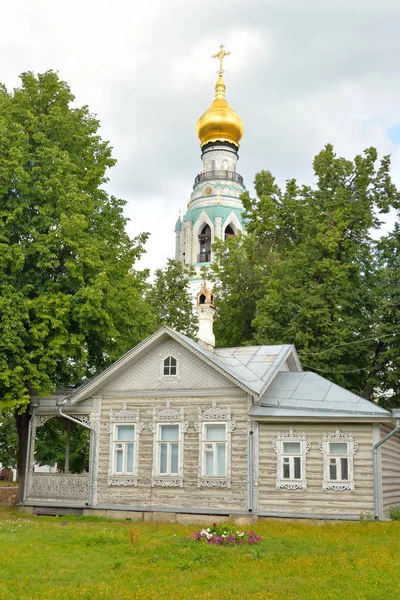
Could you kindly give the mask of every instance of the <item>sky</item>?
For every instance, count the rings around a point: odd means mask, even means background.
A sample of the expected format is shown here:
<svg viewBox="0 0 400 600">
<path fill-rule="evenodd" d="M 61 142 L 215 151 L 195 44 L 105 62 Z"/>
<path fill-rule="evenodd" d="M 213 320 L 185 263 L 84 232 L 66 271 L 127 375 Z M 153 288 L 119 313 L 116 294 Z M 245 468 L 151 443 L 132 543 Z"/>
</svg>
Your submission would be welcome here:
<svg viewBox="0 0 400 600">
<path fill-rule="evenodd" d="M 396 0 L 135 0 L 57 0 L 0 0 L 0 80 L 10 91 L 19 85 L 19 73 L 30 71 L 41 73 L 52 68 L 69 84 L 79 106 L 85 104 L 99 117 L 102 137 L 110 141 L 117 164 L 109 173 L 108 192 L 127 201 L 124 214 L 129 218 L 128 231 L 132 237 L 145 230 L 151 233 L 141 265 L 153 270 L 164 266 L 167 258 L 173 258 L 175 241 L 174 228 L 180 209 L 184 214 L 196 174 L 201 170 L 200 149 L 195 130 L 197 120 L 213 101 L 218 61 L 210 59 L 223 42 L 231 54 L 224 62 L 227 98 L 232 108 L 241 116 L 245 126 L 237 169 L 252 194 L 254 175 L 262 169 L 270 170 L 280 184 L 293 177 L 303 184 L 313 184 L 312 158 L 327 143 L 332 143 L 338 155 L 351 159 L 365 148 L 375 145 L 380 155 L 392 154 L 392 177 L 400 187 L 400 2 Z M 389 218 L 385 229 L 391 226 L 394 218 Z"/>
</svg>

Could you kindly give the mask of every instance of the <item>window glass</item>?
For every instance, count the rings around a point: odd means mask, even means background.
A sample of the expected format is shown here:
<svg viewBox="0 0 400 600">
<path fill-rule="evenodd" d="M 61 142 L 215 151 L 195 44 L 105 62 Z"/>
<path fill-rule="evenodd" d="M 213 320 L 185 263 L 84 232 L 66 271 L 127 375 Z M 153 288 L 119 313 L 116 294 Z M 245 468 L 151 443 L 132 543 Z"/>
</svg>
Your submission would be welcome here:
<svg viewBox="0 0 400 600">
<path fill-rule="evenodd" d="M 206 432 L 206 437 L 207 441 L 218 441 L 225 440 L 226 438 L 226 428 L 224 424 L 213 424 L 211 425 L 207 425 L 205 426 Z"/>
<path fill-rule="evenodd" d="M 299 454 L 300 452 L 300 442 L 283 442 L 283 452 L 286 454 Z"/>
<path fill-rule="evenodd" d="M 346 458 L 341 458 L 341 474 L 342 480 L 347 480 L 349 479 L 348 466 L 348 459 Z"/>
<path fill-rule="evenodd" d="M 299 457 L 294 457 L 294 478 L 296 479 L 300 479 L 301 477 L 301 458 Z"/>
<path fill-rule="evenodd" d="M 132 473 L 134 469 L 133 470 L 134 460 L 134 444 L 129 442 L 126 446 L 126 471 L 130 473 Z"/>
<path fill-rule="evenodd" d="M 290 478 L 290 467 L 289 460 L 288 458 L 284 458 L 283 465 L 283 478 L 288 479 Z"/>
<path fill-rule="evenodd" d="M 329 477 L 331 481 L 337 480 L 337 468 L 336 459 L 332 459 L 330 460 L 329 469 Z"/>
<path fill-rule="evenodd" d="M 225 444 L 217 444 L 217 471 L 216 475 L 222 477 L 226 476 L 225 468 L 226 470 L 226 448 Z"/>
<path fill-rule="evenodd" d="M 205 458 L 205 475 L 208 476 L 212 476 L 213 474 L 213 454 L 212 445 L 210 450 L 206 445 Z"/>
<path fill-rule="evenodd" d="M 340 455 L 347 454 L 348 452 L 348 444 L 345 442 L 332 442 L 330 443 L 329 444 L 329 453 L 335 455 Z"/>
<path fill-rule="evenodd" d="M 163 374 L 166 375 L 176 375 L 177 373 L 177 359 L 172 356 L 168 356 L 168 357 L 164 359 L 163 366 Z"/>
<path fill-rule="evenodd" d="M 171 444 L 171 473 L 177 474 L 178 472 L 178 443 L 175 443 Z"/>
<path fill-rule="evenodd" d="M 160 439 L 164 441 L 174 441 L 179 439 L 179 425 L 175 424 L 177 425 L 160 425 Z"/>
<path fill-rule="evenodd" d="M 121 447 L 121 450 L 118 446 L 121 446 L 119 445 L 118 445 L 116 450 L 115 458 L 116 460 L 115 469 L 116 473 L 122 473 L 123 471 L 123 452 Z"/>
<path fill-rule="evenodd" d="M 133 441 L 134 439 L 134 425 L 117 425 L 116 428 L 116 439 L 119 441 Z"/>
<path fill-rule="evenodd" d="M 167 473 L 167 453 L 168 445 L 164 443 L 165 444 L 160 444 L 160 473 L 163 474 Z"/>
</svg>

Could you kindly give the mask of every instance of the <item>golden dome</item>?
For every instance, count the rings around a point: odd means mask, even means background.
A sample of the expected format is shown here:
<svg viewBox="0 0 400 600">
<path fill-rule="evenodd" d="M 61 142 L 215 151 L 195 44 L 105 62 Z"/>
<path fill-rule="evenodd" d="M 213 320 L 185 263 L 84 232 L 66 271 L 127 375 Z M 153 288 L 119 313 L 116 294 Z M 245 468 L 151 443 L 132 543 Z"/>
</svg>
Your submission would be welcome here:
<svg viewBox="0 0 400 600">
<path fill-rule="evenodd" d="M 221 141 L 229 142 L 239 147 L 239 142 L 243 135 L 244 131 L 244 125 L 239 115 L 231 109 L 225 98 L 225 93 L 226 87 L 223 80 L 222 69 L 220 69 L 218 79 L 215 88 L 215 99 L 211 106 L 199 119 L 196 127 L 197 135 L 200 140 L 201 147 L 210 142 Z"/>
</svg>

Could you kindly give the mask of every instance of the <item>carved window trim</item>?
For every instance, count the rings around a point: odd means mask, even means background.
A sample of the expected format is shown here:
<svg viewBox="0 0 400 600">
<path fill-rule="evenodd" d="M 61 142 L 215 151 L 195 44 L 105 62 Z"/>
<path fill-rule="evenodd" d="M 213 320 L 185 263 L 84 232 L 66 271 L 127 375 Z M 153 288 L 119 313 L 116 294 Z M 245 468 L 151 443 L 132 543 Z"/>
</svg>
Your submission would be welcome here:
<svg viewBox="0 0 400 600">
<path fill-rule="evenodd" d="M 217 407 L 216 400 L 212 400 L 212 407 L 202 410 L 199 406 L 197 419 L 194 423 L 194 426 L 199 435 L 199 450 L 198 473 L 198 486 L 209 488 L 230 488 L 231 484 L 232 470 L 231 465 L 232 443 L 232 433 L 236 427 L 236 422 L 232 417 L 230 407 Z M 204 470 L 203 450 L 205 439 L 205 425 L 212 424 L 226 424 L 226 477 L 215 476 L 215 477 L 205 475 Z"/>
<path fill-rule="evenodd" d="M 354 437 L 352 433 L 343 433 L 338 426 L 335 432 L 331 433 L 324 432 L 322 439 L 318 442 L 318 446 L 323 457 L 323 474 L 322 489 L 325 490 L 344 491 L 348 490 L 352 491 L 355 490 L 354 475 L 354 456 L 358 448 L 358 442 L 354 440 Z M 348 480 L 331 480 L 329 477 L 329 459 L 333 456 L 329 450 L 329 443 L 346 442 L 347 444 L 347 455 L 339 455 L 342 456 L 346 456 L 348 460 Z"/>
<path fill-rule="evenodd" d="M 176 350 L 172 348 L 170 348 L 159 355 L 159 380 L 170 381 L 181 381 L 181 367 L 182 357 L 181 353 Z M 170 357 L 174 358 L 176 362 L 176 374 L 172 375 L 164 375 L 164 361 Z"/>
<path fill-rule="evenodd" d="M 128 409 L 126 403 L 123 403 L 122 409 L 116 412 L 111 409 L 109 415 L 109 422 L 106 426 L 106 429 L 109 434 L 109 455 L 108 478 L 108 486 L 116 486 L 121 487 L 136 486 L 138 482 L 138 470 L 140 447 L 140 435 L 144 427 L 144 423 L 140 421 L 139 409 Z M 114 443 L 115 445 L 114 434 L 116 425 L 134 425 L 135 433 L 134 464 L 133 473 L 125 474 L 118 474 L 114 472 L 113 463 L 114 465 Z"/>
<path fill-rule="evenodd" d="M 153 450 L 152 473 L 151 484 L 155 487 L 183 487 L 184 471 L 184 435 L 188 428 L 188 421 L 185 421 L 184 414 L 184 408 L 172 408 L 169 400 L 167 400 L 165 409 L 159 410 L 153 409 L 152 420 L 149 424 L 149 428 L 153 435 Z M 169 475 L 165 474 L 159 474 L 159 461 L 158 457 L 159 443 L 158 437 L 160 425 L 179 425 L 178 441 L 179 445 L 178 456 L 178 473 Z"/>
<path fill-rule="evenodd" d="M 276 439 L 272 444 L 277 457 L 277 466 L 276 489 L 285 489 L 290 490 L 303 489 L 307 489 L 306 468 L 306 456 L 310 449 L 311 443 L 307 441 L 306 433 L 296 433 L 292 427 L 290 427 L 288 432 L 284 433 L 278 432 Z M 301 460 L 300 471 L 300 479 L 289 479 L 283 478 L 283 459 L 287 457 L 283 450 L 284 446 L 283 447 L 284 442 L 300 442 L 300 452 L 295 456 L 299 456 Z"/>
</svg>

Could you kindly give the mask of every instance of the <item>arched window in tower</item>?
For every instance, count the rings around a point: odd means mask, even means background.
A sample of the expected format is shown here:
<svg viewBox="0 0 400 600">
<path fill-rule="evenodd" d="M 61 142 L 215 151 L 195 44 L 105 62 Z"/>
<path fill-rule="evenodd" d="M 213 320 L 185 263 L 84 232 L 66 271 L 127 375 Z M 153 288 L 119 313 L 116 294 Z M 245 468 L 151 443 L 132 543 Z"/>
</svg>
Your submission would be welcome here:
<svg viewBox="0 0 400 600">
<path fill-rule="evenodd" d="M 199 304 L 205 304 L 206 300 L 206 296 L 203 294 L 201 294 L 199 298 Z"/>
<path fill-rule="evenodd" d="M 215 171 L 216 165 L 215 160 L 211 160 L 211 171 Z"/>
<path fill-rule="evenodd" d="M 198 237 L 199 241 L 199 253 L 197 262 L 202 263 L 211 262 L 211 231 L 210 227 L 207 223 L 201 230 Z"/>
<path fill-rule="evenodd" d="M 231 225 L 228 225 L 225 230 L 225 240 L 230 237 L 235 237 L 236 235 L 236 234 Z"/>
</svg>

